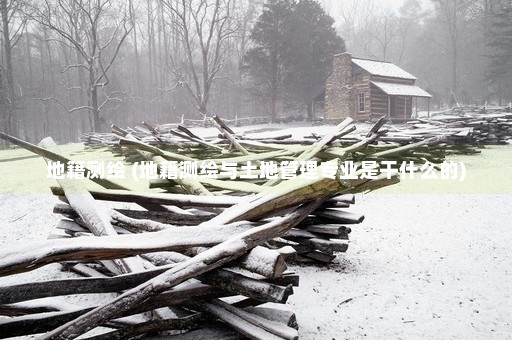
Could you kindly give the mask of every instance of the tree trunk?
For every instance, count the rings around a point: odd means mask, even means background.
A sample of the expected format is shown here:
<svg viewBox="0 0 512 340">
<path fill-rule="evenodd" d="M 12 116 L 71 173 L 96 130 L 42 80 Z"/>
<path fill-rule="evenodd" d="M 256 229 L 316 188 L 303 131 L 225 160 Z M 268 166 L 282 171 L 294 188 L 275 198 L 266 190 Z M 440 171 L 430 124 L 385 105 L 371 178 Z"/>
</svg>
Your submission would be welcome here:
<svg viewBox="0 0 512 340">
<path fill-rule="evenodd" d="M 207 105 L 203 100 L 200 105 L 198 109 L 199 113 L 200 113 L 202 118 L 205 119 L 203 118 L 207 117 Z"/>
<path fill-rule="evenodd" d="M 89 84 L 90 113 L 92 116 L 93 124 L 93 128 L 94 132 L 101 132 L 100 120 L 100 116 L 98 100 L 98 88 L 95 83 L 95 77 L 94 66 L 90 64 L 89 67 Z"/>
<path fill-rule="evenodd" d="M 452 59 L 452 89 L 454 97 L 455 97 L 458 91 L 458 74 L 457 70 L 458 66 L 458 56 L 457 43 L 455 39 L 452 44 L 453 52 Z"/>
<path fill-rule="evenodd" d="M 313 116 L 313 103 L 312 101 L 308 101 L 306 104 L 307 110 L 307 119 L 308 121 L 312 121 L 314 117 Z"/>
<path fill-rule="evenodd" d="M 138 49 L 138 42 L 136 22 L 134 15 L 133 1 L 130 1 L 129 7 L 130 11 L 130 19 L 134 28 L 133 31 L 133 46 L 135 58 L 136 81 L 137 83 L 136 93 L 140 95 L 143 95 L 143 87 L 144 89 L 143 81 L 140 70 L 140 59 Z"/>
<path fill-rule="evenodd" d="M 277 53 L 277 47 L 276 47 L 272 57 L 272 63 L 270 93 L 270 118 L 271 122 L 275 122 L 277 114 L 276 110 L 277 102 L 277 97 L 279 85 L 279 62 Z"/>
<path fill-rule="evenodd" d="M 28 31 L 25 32 L 26 44 L 26 49 L 28 66 L 29 76 L 29 87 L 30 95 L 32 95 L 33 85 L 33 68 L 32 61 L 31 48 L 30 35 Z"/>
<path fill-rule="evenodd" d="M 53 96 L 56 94 L 55 86 L 56 84 L 54 72 L 52 71 L 53 67 L 53 57 L 47 29 L 44 25 L 42 28 L 45 42 L 46 54 L 48 59 L 48 63 L 50 70 L 49 74 L 50 76 L 50 85 L 49 87 L 50 91 L 50 95 Z M 57 140 L 62 141 L 68 139 L 69 135 L 62 126 L 63 119 L 60 117 L 61 115 L 60 111 L 57 109 L 53 101 L 48 101 L 48 113 L 54 116 L 58 122 L 57 129 Z M 53 134 L 52 125 L 48 124 L 48 132 Z M 48 116 L 46 120 L 51 121 Z"/>
<path fill-rule="evenodd" d="M 4 96 L 5 109 L 3 118 L 5 121 L 3 125 L 5 126 L 6 133 L 13 134 L 14 130 L 13 118 L 14 104 L 15 99 L 14 92 L 14 79 L 12 65 L 12 49 L 10 37 L 9 20 L 9 15 L 7 0 L 1 0 L 0 5 L 0 9 L 2 20 L 4 59 L 6 79 L 6 93 Z"/>
<path fill-rule="evenodd" d="M 502 81 L 500 78 L 499 83 L 499 91 L 498 89 L 499 93 L 499 106 L 503 106 L 503 90 Z"/>
<path fill-rule="evenodd" d="M 98 106 L 98 100 L 97 87 L 95 86 L 90 90 L 92 91 L 91 96 L 92 111 L 94 124 L 94 131 L 97 132 L 101 132 L 101 127 L 100 114 Z"/>
<path fill-rule="evenodd" d="M 79 68 L 76 69 L 78 78 L 79 89 L 78 98 L 78 102 L 83 104 L 84 100 L 84 88 L 85 82 L 84 78 L 83 69 L 79 67 Z M 83 113 L 79 115 L 81 119 L 80 125 L 81 123 L 82 132 L 85 132 L 89 130 L 87 129 L 92 129 L 92 126 L 88 126 L 87 123 L 87 118 Z M 75 49 L 76 59 L 78 64 L 83 64 L 83 58 L 77 49 L 76 51 Z"/>
<path fill-rule="evenodd" d="M 272 89 L 271 91 L 270 98 L 271 96 L 270 105 L 270 120 L 272 123 L 276 121 L 276 117 L 277 115 L 276 111 L 277 97 L 277 93 L 276 89 Z"/>
</svg>

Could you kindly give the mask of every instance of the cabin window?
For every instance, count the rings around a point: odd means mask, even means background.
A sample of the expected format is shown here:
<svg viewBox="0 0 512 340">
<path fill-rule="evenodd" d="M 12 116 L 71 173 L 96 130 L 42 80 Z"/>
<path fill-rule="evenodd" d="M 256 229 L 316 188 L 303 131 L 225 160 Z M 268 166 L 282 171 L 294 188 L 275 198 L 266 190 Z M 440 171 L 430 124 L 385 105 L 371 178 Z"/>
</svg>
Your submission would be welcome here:
<svg viewBox="0 0 512 340">
<path fill-rule="evenodd" d="M 359 93 L 358 96 L 358 104 L 359 112 L 365 112 L 365 94 L 363 93 Z"/>
</svg>

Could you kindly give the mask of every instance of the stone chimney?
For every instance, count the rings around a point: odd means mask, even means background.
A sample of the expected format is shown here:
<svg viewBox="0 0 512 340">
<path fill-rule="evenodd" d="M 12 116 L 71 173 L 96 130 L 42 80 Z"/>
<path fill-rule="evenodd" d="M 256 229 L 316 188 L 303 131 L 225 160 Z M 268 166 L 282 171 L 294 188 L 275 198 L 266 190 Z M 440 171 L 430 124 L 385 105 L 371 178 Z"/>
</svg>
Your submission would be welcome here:
<svg viewBox="0 0 512 340">
<path fill-rule="evenodd" d="M 333 71 L 326 81 L 325 106 L 325 121 L 340 121 L 347 117 L 353 116 L 355 111 L 355 101 L 353 87 L 351 54 L 347 53 L 342 53 L 334 56 L 333 65 Z"/>
</svg>

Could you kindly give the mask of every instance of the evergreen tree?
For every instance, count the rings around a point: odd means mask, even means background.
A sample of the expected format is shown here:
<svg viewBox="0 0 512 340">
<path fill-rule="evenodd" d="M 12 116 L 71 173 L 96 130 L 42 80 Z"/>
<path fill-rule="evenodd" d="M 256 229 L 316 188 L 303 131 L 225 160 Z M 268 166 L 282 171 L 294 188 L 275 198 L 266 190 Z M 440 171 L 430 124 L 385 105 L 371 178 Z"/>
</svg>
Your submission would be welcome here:
<svg viewBox="0 0 512 340">
<path fill-rule="evenodd" d="M 308 119 L 312 119 L 312 109 L 311 105 L 313 96 L 324 86 L 325 79 L 332 70 L 333 55 L 346 51 L 344 40 L 337 35 L 334 26 L 334 19 L 327 14 L 316 0 L 300 0 L 295 5 L 293 18 L 291 22 L 289 43 L 290 47 L 287 56 L 287 76 L 285 80 L 286 93 L 291 97 L 292 101 L 302 104 L 307 110 Z"/>
<path fill-rule="evenodd" d="M 308 115 L 311 119 L 311 100 L 314 94 L 321 88 L 326 77 L 332 69 L 332 59 L 334 54 L 345 51 L 344 41 L 337 35 L 333 26 L 334 21 L 315 0 L 268 0 L 251 33 L 252 48 L 247 52 L 246 63 L 250 75 L 256 86 L 265 89 L 265 94 L 269 99 L 271 121 L 275 120 L 278 110 L 277 103 L 284 100 L 290 103 L 297 103 L 307 109 Z"/>
<path fill-rule="evenodd" d="M 248 50 L 246 58 L 247 68 L 251 77 L 254 81 L 256 85 L 263 88 L 265 96 L 268 96 L 270 108 L 269 107 L 271 121 L 275 121 L 277 113 L 277 104 L 284 84 L 286 61 L 289 45 L 287 41 L 290 26 L 293 14 L 293 2 L 290 0 L 269 0 L 264 6 L 263 11 L 252 30 L 250 37 L 253 47 Z"/>
</svg>

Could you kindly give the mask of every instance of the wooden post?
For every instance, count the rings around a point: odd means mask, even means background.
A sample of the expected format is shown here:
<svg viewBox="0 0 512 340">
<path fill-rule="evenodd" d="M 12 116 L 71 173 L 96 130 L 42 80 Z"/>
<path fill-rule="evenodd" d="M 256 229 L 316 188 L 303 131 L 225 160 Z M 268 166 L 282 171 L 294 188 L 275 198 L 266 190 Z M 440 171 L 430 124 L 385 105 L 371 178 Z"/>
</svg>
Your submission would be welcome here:
<svg viewBox="0 0 512 340">
<path fill-rule="evenodd" d="M 418 116 L 418 104 L 417 106 L 418 97 L 415 97 L 415 118 L 419 117 Z"/>
<path fill-rule="evenodd" d="M 430 97 L 428 97 L 428 102 L 427 106 L 428 112 L 428 120 L 430 123 Z"/>
<path fill-rule="evenodd" d="M 404 96 L 404 120 L 407 120 L 407 97 Z"/>
<path fill-rule="evenodd" d="M 389 94 L 388 96 L 388 119 L 392 118 L 391 117 L 390 115 L 391 111 L 390 113 L 391 109 L 391 98 Z"/>
</svg>

